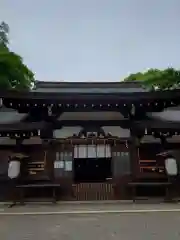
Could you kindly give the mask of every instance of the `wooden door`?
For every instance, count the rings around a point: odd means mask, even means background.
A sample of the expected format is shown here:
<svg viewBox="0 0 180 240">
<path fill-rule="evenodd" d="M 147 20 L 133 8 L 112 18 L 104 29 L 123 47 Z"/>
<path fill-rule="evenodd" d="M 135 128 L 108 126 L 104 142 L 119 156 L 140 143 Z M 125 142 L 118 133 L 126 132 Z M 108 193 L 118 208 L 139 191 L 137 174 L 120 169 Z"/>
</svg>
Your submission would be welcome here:
<svg viewBox="0 0 180 240">
<path fill-rule="evenodd" d="M 127 183 L 130 181 L 131 177 L 131 166 L 130 153 L 128 148 L 129 147 L 124 144 L 119 144 L 121 145 L 114 146 L 112 149 L 112 167 L 113 179 L 112 179 L 115 195 L 116 198 L 119 199 L 126 199 L 127 196 L 128 198 L 129 193 L 127 187 Z"/>
</svg>

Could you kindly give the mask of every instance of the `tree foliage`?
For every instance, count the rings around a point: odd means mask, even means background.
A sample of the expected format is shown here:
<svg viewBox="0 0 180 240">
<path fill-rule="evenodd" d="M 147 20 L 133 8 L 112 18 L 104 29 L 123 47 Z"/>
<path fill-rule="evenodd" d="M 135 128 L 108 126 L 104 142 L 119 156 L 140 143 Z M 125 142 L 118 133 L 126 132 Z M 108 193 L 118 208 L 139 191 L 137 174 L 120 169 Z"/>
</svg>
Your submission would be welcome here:
<svg viewBox="0 0 180 240">
<path fill-rule="evenodd" d="M 179 87 L 180 85 L 180 70 L 177 70 L 173 68 L 168 68 L 163 70 L 155 69 L 149 69 L 148 71 L 135 73 L 136 74 L 130 74 L 126 79 L 125 77 L 125 81 L 140 81 L 147 87 L 153 90 L 161 90 L 174 89 Z"/>
<path fill-rule="evenodd" d="M 9 44 L 9 40 L 8 36 L 9 32 L 9 27 L 6 23 L 2 22 L 0 25 L 0 90 L 4 89 L 8 89 L 25 90 L 30 89 L 32 85 L 34 82 L 34 75 L 32 71 L 23 63 L 23 59 L 17 54 L 11 51 L 8 46 Z"/>
</svg>

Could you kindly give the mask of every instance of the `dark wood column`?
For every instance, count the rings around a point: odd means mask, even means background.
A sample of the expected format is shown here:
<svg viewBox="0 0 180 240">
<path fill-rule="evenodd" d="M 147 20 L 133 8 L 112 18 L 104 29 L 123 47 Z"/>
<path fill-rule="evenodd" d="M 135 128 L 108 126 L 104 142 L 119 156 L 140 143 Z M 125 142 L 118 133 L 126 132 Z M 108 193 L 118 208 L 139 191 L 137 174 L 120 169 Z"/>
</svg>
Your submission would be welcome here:
<svg viewBox="0 0 180 240">
<path fill-rule="evenodd" d="M 141 136 L 137 135 L 137 131 L 136 131 L 134 122 L 138 120 L 142 119 L 142 118 L 145 114 L 143 110 L 141 112 L 141 109 L 136 107 L 132 104 L 131 108 L 129 110 L 130 131 L 130 152 L 131 168 L 131 172 L 132 180 L 136 178 L 139 173 L 140 169 L 139 168 L 139 161 L 138 152 L 138 148 L 140 144 L 140 137 Z"/>
<path fill-rule="evenodd" d="M 160 137 L 162 149 L 163 151 L 168 149 L 168 143 L 166 137 L 162 136 Z"/>
<path fill-rule="evenodd" d="M 134 133 L 132 129 L 130 129 L 130 152 L 131 168 L 131 172 L 132 180 L 135 179 L 139 172 L 139 161 L 138 154 L 139 140 L 138 138 Z"/>
<path fill-rule="evenodd" d="M 44 161 L 45 174 L 46 174 L 48 179 L 52 181 L 53 181 L 54 172 L 53 163 L 54 158 L 53 149 L 52 145 L 51 140 L 43 140 L 42 150 L 43 152 L 43 163 Z"/>
<path fill-rule="evenodd" d="M 22 146 L 22 142 L 23 144 L 24 139 L 20 138 L 18 139 L 16 139 L 16 143 L 15 152 L 21 153 L 19 152 L 23 151 Z"/>
</svg>

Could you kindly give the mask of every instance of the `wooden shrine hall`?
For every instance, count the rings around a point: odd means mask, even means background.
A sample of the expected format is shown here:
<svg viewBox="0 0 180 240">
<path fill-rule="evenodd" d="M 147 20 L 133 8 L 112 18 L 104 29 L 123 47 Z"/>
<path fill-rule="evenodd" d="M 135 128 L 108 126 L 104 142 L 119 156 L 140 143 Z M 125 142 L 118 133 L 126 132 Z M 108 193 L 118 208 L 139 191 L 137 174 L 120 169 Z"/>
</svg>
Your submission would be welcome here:
<svg viewBox="0 0 180 240">
<path fill-rule="evenodd" d="M 2 199 L 8 199 L 14 196 L 19 197 L 23 192 L 23 199 L 48 198 L 53 188 L 53 197 L 59 200 L 100 200 L 129 199 L 143 197 L 160 197 L 164 198 L 169 196 L 169 191 L 173 196 L 179 197 L 179 190 L 178 185 L 179 177 L 169 178 L 165 166 L 165 157 L 161 152 L 172 151 L 171 158 L 173 157 L 173 150 L 178 150 L 180 146 L 180 100 L 180 90 L 156 91 L 149 91 L 136 82 L 73 83 L 63 82 L 37 82 L 33 90 L 26 92 L 8 91 L 0 93 L 0 190 Z M 8 176 L 9 163 L 14 158 L 20 162 L 20 172 L 13 186 L 12 181 Z"/>
</svg>

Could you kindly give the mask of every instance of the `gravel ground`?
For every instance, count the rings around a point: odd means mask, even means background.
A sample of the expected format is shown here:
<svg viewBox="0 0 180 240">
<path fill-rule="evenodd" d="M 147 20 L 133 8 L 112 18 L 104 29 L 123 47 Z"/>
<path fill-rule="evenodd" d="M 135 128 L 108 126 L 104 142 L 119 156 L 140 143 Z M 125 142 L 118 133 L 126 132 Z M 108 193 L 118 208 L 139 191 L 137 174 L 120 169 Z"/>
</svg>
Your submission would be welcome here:
<svg viewBox="0 0 180 240">
<path fill-rule="evenodd" d="M 0 216 L 0 240 L 13 240 L 15 239 L 22 240 L 62 240 L 70 239 L 75 240 L 108 240 L 113 239 L 132 240 L 141 240 L 158 239 L 169 240 L 171 239 L 176 240 L 180 240 L 180 212 L 153 212 L 149 213 L 127 213 L 115 214 L 117 213 L 109 214 L 77 214 L 55 215 L 16 216 Z"/>
</svg>

